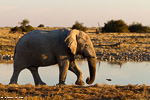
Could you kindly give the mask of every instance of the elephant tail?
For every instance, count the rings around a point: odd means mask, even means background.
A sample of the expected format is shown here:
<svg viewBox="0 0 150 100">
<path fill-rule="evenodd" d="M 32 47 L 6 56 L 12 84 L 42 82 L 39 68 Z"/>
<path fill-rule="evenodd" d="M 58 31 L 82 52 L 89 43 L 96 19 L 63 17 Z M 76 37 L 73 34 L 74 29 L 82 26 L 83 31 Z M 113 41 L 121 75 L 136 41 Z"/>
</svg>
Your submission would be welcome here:
<svg viewBox="0 0 150 100">
<path fill-rule="evenodd" d="M 13 61 L 15 59 L 16 51 L 16 46 L 14 52 Z"/>
</svg>

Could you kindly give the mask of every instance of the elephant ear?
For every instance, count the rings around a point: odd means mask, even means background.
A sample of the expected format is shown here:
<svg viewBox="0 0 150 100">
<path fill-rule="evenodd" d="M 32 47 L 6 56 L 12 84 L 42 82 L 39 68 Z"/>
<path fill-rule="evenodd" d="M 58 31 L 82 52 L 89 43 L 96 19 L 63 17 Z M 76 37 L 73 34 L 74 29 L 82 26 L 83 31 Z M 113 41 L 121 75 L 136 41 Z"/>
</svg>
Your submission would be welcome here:
<svg viewBox="0 0 150 100">
<path fill-rule="evenodd" d="M 73 54 L 75 55 L 77 50 L 77 41 L 76 38 L 78 33 L 79 35 L 79 31 L 74 29 L 75 30 L 70 31 L 70 33 L 65 40 L 66 44 L 70 49 Z"/>
</svg>

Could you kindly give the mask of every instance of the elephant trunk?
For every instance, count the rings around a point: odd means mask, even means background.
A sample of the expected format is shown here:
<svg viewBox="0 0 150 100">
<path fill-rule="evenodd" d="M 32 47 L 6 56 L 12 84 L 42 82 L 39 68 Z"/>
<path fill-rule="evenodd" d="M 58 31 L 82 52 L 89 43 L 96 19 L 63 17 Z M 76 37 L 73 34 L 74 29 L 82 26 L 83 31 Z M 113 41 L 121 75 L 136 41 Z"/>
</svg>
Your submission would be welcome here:
<svg viewBox="0 0 150 100">
<path fill-rule="evenodd" d="M 93 58 L 87 58 L 89 67 L 90 77 L 87 78 L 86 81 L 87 84 L 92 84 L 93 83 L 95 79 L 96 69 L 96 61 L 97 61 L 95 57 Z"/>
</svg>

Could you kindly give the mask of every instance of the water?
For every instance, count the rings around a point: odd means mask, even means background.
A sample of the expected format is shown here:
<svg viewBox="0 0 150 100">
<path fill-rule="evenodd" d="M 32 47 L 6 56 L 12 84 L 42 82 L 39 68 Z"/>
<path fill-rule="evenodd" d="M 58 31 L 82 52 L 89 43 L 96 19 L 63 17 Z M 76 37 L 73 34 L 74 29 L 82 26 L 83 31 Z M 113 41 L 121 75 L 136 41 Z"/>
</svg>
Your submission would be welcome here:
<svg viewBox="0 0 150 100">
<path fill-rule="evenodd" d="M 117 85 L 116 84 L 122 85 L 135 84 L 142 85 L 140 84 L 145 84 L 150 85 L 150 62 L 141 62 L 143 63 L 137 62 L 128 62 L 124 64 L 120 67 L 120 65 L 114 64 L 113 65 L 106 62 L 101 62 L 99 67 L 99 63 L 97 61 L 97 67 L 96 78 L 93 84 L 97 84 L 95 83 L 101 84 Z M 55 66 L 41 67 L 39 69 L 39 73 L 41 77 L 42 80 L 48 85 L 55 85 L 58 83 L 59 77 L 59 70 L 57 65 L 53 65 Z M 8 84 L 10 79 L 13 72 L 13 64 L 0 64 L 0 83 L 7 85 Z M 27 84 L 29 83 L 34 84 L 33 78 L 29 70 L 25 69 L 20 73 L 18 81 L 18 84 L 22 85 Z M 81 61 L 77 62 L 78 67 L 79 66 L 83 73 L 83 80 L 84 82 L 89 75 L 89 72 L 88 65 L 87 61 Z M 76 76 L 72 72 L 68 71 L 66 80 L 66 84 L 70 85 L 74 84 L 76 80 Z M 105 79 L 110 79 L 113 81 L 108 81 Z M 87 85 L 86 83 L 85 85 Z"/>
</svg>

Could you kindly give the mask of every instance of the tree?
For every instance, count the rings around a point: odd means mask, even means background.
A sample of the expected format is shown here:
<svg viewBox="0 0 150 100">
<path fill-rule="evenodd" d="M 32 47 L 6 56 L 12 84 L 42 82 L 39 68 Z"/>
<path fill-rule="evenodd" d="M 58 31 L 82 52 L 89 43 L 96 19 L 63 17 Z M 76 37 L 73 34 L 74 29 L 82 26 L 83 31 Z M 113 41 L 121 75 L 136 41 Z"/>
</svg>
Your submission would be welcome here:
<svg viewBox="0 0 150 100">
<path fill-rule="evenodd" d="M 129 28 L 130 32 L 143 33 L 149 33 L 150 31 L 150 27 L 146 26 L 144 26 L 140 23 L 134 23 L 136 22 L 132 23 L 133 24 L 129 25 Z"/>
<path fill-rule="evenodd" d="M 28 32 L 34 30 L 34 28 L 30 25 L 28 25 L 24 27 L 22 26 L 19 27 L 21 28 L 23 32 Z"/>
<path fill-rule="evenodd" d="M 21 22 L 18 23 L 22 26 L 18 27 L 17 26 L 11 29 L 11 32 L 15 33 L 18 32 L 16 33 L 28 32 L 34 30 L 34 28 L 30 25 L 28 25 L 30 21 L 26 19 L 25 19 Z"/>
<path fill-rule="evenodd" d="M 102 27 L 102 32 L 120 32 L 118 33 L 123 32 L 129 32 L 127 24 L 122 20 L 112 20 L 110 21 L 109 21 L 106 23 L 105 24 L 103 28 Z"/>
<path fill-rule="evenodd" d="M 77 21 L 76 21 L 74 25 L 73 24 L 72 29 L 75 29 L 86 32 L 87 28 L 88 27 L 83 26 L 83 23 L 81 23 Z"/>
<path fill-rule="evenodd" d="M 24 20 L 21 21 L 23 22 L 19 22 L 20 25 L 24 27 L 28 25 L 30 22 L 28 19 L 24 19 Z"/>
</svg>

